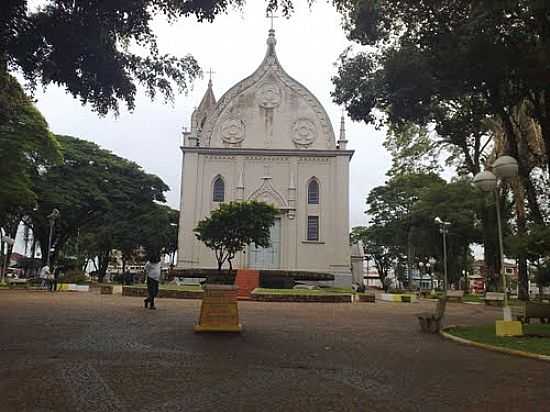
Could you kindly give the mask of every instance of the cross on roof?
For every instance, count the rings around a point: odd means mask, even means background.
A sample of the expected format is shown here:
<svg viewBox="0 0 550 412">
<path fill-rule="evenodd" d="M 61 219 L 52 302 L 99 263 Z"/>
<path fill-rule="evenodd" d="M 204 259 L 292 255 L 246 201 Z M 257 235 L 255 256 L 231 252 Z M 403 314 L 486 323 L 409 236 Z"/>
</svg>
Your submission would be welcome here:
<svg viewBox="0 0 550 412">
<path fill-rule="evenodd" d="M 213 74 L 217 73 L 211 69 L 213 68 L 208 68 L 210 69 L 206 72 L 209 74 L 209 79 L 211 82 L 212 78 L 212 74 Z"/>
<path fill-rule="evenodd" d="M 271 20 L 271 24 L 270 29 L 273 30 L 274 28 L 274 20 L 275 18 L 279 18 L 279 16 L 274 15 L 273 11 L 269 11 L 266 16 L 266 18 L 270 18 Z"/>
</svg>

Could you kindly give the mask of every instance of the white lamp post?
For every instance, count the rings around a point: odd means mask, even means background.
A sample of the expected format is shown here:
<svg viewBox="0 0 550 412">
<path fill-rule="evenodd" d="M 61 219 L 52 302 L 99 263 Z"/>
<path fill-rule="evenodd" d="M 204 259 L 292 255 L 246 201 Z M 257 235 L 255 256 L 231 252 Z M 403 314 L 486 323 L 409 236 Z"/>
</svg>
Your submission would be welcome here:
<svg viewBox="0 0 550 412">
<path fill-rule="evenodd" d="M 433 273 L 435 265 L 437 261 L 434 257 L 431 257 L 428 261 L 427 265 L 429 265 L 428 268 L 431 268 L 430 273 L 431 280 L 432 292 L 434 292 L 434 288 Z"/>
<path fill-rule="evenodd" d="M 48 268 L 50 265 L 50 260 L 52 249 L 52 237 L 54 225 L 57 218 L 59 217 L 60 213 L 58 209 L 54 208 L 51 213 L 51 214 L 47 216 L 50 225 L 49 230 L 48 246 L 47 263 Z"/>
<path fill-rule="evenodd" d="M 444 297 L 447 297 L 448 282 L 447 265 L 447 255 L 446 236 L 448 233 L 448 227 L 452 223 L 444 221 L 439 217 L 437 217 L 433 220 L 440 226 L 440 233 L 442 233 L 443 242 L 444 276 Z"/>
<path fill-rule="evenodd" d="M 488 171 L 478 173 L 473 179 L 473 183 L 484 192 L 494 192 L 495 196 L 497 217 L 498 239 L 499 244 L 501 280 L 504 293 L 504 300 L 503 317 L 505 321 L 511 320 L 511 311 L 508 302 L 506 279 L 504 265 L 504 257 L 503 240 L 501 216 L 500 205 L 498 193 L 498 180 L 502 180 L 514 177 L 518 175 L 518 164 L 515 158 L 505 155 L 497 158 L 493 165 L 494 174 Z"/>
</svg>

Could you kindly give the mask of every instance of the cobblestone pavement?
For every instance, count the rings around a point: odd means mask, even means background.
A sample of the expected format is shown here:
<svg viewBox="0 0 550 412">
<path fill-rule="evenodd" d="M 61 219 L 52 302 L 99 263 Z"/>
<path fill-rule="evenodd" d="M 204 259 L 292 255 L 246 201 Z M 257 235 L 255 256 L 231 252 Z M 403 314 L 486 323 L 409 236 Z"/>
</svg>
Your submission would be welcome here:
<svg viewBox="0 0 550 412">
<path fill-rule="evenodd" d="M 399 304 L 390 303 L 334 304 L 265 303 L 241 302 L 240 309 L 244 332 L 240 335 L 216 335 L 194 334 L 191 327 L 198 317 L 200 301 L 159 300 L 157 312 L 143 309 L 142 299 L 98 294 L 0 291 L 0 411 L 393 411 L 513 411 L 550 411 L 550 363 L 505 355 L 460 345 L 435 336 L 420 333 L 414 313 L 428 309 L 435 303 Z M 478 305 L 448 304 L 448 323 L 480 324 L 493 321 L 499 314 L 498 310 Z"/>
</svg>

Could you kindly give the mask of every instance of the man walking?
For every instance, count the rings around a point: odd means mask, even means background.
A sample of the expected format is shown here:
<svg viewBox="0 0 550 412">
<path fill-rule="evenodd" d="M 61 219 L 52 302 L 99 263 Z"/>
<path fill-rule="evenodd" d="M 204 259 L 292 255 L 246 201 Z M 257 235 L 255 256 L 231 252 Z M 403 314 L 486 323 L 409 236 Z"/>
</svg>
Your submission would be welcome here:
<svg viewBox="0 0 550 412">
<path fill-rule="evenodd" d="M 48 279 L 50 275 L 50 269 L 48 265 L 45 265 L 41 268 L 39 276 L 42 281 L 41 284 L 41 288 L 45 288 L 44 289 L 48 286 Z"/>
<path fill-rule="evenodd" d="M 146 277 L 148 296 L 144 301 L 145 308 L 148 308 L 153 310 L 156 309 L 154 300 L 158 293 L 161 270 L 160 259 L 160 254 L 156 254 L 151 256 L 151 257 L 144 267 Z"/>
</svg>

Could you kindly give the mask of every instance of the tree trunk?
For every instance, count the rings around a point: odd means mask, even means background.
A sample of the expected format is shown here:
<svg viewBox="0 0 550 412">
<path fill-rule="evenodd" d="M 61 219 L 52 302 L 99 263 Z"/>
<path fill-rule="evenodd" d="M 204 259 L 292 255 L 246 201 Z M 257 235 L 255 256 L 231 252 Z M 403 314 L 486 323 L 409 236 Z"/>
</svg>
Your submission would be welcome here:
<svg viewBox="0 0 550 412">
<path fill-rule="evenodd" d="M 523 189 L 522 180 L 515 178 L 512 184 L 512 189 L 514 193 L 515 204 L 517 225 L 517 234 L 520 235 L 527 235 L 525 201 L 524 191 Z M 524 301 L 529 301 L 528 281 L 527 258 L 524 253 L 518 254 L 518 299 Z"/>
<path fill-rule="evenodd" d="M 490 291 L 496 291 L 498 283 L 498 273 L 500 273 L 500 261 L 498 258 L 497 233 L 495 232 L 496 224 L 496 214 L 493 205 L 488 205 L 486 204 L 481 211 L 482 228 L 483 234 L 484 256 L 486 289 Z"/>
</svg>

